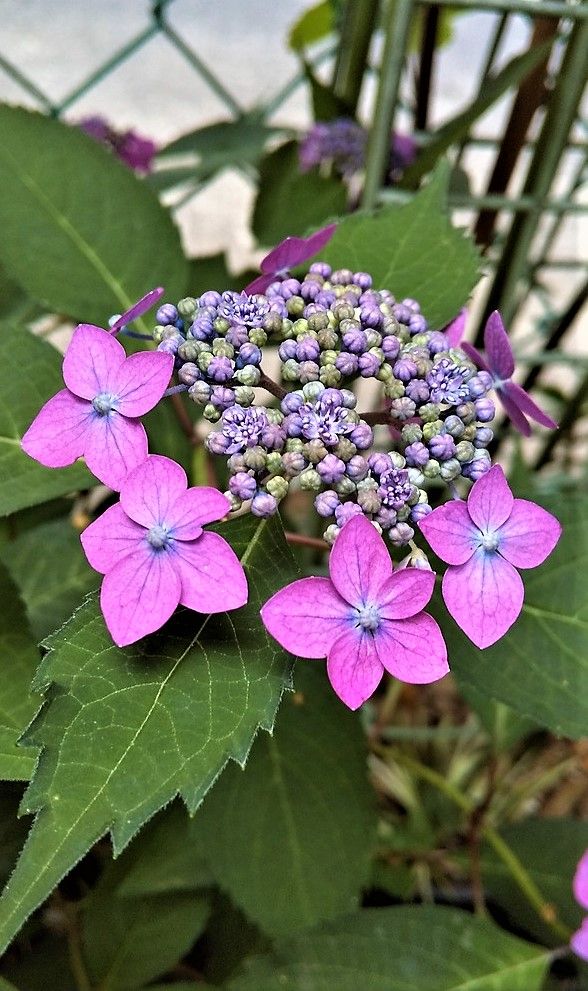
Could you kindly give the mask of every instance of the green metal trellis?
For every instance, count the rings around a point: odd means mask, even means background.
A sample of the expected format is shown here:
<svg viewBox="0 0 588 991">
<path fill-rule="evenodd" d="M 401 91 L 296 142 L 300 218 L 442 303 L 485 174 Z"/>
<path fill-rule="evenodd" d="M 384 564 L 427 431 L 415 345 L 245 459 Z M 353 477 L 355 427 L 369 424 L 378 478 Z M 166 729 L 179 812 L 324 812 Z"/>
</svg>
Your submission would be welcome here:
<svg viewBox="0 0 588 991">
<path fill-rule="evenodd" d="M 579 114 L 588 63 L 588 3 L 563 0 L 393 0 L 380 4 L 380 24 L 385 34 L 383 55 L 378 71 L 378 88 L 366 170 L 364 206 L 373 207 L 385 197 L 402 201 L 412 194 L 400 189 L 382 189 L 389 134 L 400 102 L 399 93 L 416 58 L 408 52 L 410 28 L 419 10 L 424 12 L 425 27 L 419 67 L 421 107 L 414 108 L 415 125 L 425 119 L 430 95 L 431 63 L 435 49 L 435 32 L 440 10 L 445 7 L 467 11 L 489 10 L 495 18 L 477 84 L 480 93 L 493 69 L 511 16 L 522 13 L 535 22 L 551 18 L 558 27 L 553 39 L 562 51 L 561 65 L 548 98 L 541 129 L 534 139 L 525 134 L 518 152 L 531 158 L 523 188 L 512 194 L 508 189 L 477 194 L 452 194 L 450 204 L 469 213 L 473 230 L 482 212 L 490 213 L 501 229 L 500 254 L 490 247 L 487 257 L 490 272 L 488 307 L 500 307 L 507 317 L 513 317 L 522 298 L 537 290 L 550 323 L 558 319 L 548 295 L 540 289 L 544 271 L 576 270 L 586 263 L 579 258 L 553 258 L 553 245 L 567 219 L 588 214 L 588 205 L 581 192 L 586 179 L 586 143 L 587 123 Z M 174 29 L 166 16 L 173 0 L 158 0 L 150 5 L 150 21 L 143 31 L 114 51 L 109 58 L 57 103 L 51 100 L 12 62 L 0 54 L 0 67 L 47 113 L 57 118 L 157 35 L 174 48 L 222 102 L 231 118 L 239 119 L 246 110 L 193 46 Z M 377 0 L 346 0 L 342 34 L 348 42 L 335 50 L 335 91 L 357 103 L 361 81 L 361 58 L 365 61 L 378 9 Z M 502 137 L 470 135 L 455 149 L 457 163 L 474 146 L 498 154 Z M 260 109 L 263 117 L 270 118 L 305 78 L 302 73 L 295 76 Z M 573 154 L 577 160 L 563 193 L 552 194 L 551 188 L 565 155 Z M 334 50 L 322 51 L 316 61 L 324 61 Z M 427 141 L 428 133 L 416 131 L 417 140 Z M 544 217 L 549 218 L 546 232 L 539 229 Z M 574 301 L 567 300 L 563 312 L 573 308 Z"/>
</svg>

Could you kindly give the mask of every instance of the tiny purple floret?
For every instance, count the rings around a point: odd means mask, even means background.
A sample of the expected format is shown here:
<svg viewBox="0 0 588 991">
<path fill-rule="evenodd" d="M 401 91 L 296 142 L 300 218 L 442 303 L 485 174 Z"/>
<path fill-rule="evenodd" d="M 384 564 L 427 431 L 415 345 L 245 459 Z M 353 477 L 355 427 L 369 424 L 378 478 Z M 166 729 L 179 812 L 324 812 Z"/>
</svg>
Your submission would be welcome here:
<svg viewBox="0 0 588 991">
<path fill-rule="evenodd" d="M 419 525 L 434 552 L 449 565 L 443 578 L 442 591 L 447 609 L 464 632 L 480 648 L 486 648 L 500 639 L 515 622 L 523 606 L 524 586 L 516 568 L 533 568 L 543 563 L 558 542 L 562 527 L 554 516 L 533 502 L 514 498 L 500 466 L 495 465 L 473 484 L 467 500 L 452 500 L 434 510 L 421 520 Z"/>
<path fill-rule="evenodd" d="M 508 416 L 516 429 L 525 436 L 530 436 L 531 430 L 527 417 L 542 425 L 551 429 L 557 429 L 557 423 L 537 405 L 528 393 L 519 385 L 512 381 L 515 365 L 512 349 L 501 317 L 498 311 L 494 311 L 489 317 L 485 326 L 484 335 L 485 356 L 472 345 L 466 342 L 461 344 L 461 348 L 478 367 L 489 373 L 492 377 L 495 389 Z"/>
<path fill-rule="evenodd" d="M 324 248 L 335 232 L 337 224 L 330 224 L 306 238 L 292 236 L 286 238 L 263 258 L 260 267 L 262 274 L 246 287 L 244 292 L 250 295 L 258 293 L 263 293 L 272 282 L 286 275 L 293 268 L 312 257 Z"/>
<path fill-rule="evenodd" d="M 239 608 L 247 602 L 247 581 L 241 563 L 228 543 L 219 534 L 203 531 L 203 525 L 220 519 L 230 511 L 229 500 L 216 489 L 205 487 L 188 488 L 185 471 L 168 457 L 152 455 L 130 473 L 121 488 L 120 502 L 109 508 L 81 534 L 81 542 L 90 565 L 104 576 L 101 592 L 101 609 L 114 642 L 122 648 L 159 629 L 171 616 L 179 603 L 202 614 L 217 613 Z"/>
<path fill-rule="evenodd" d="M 335 692 L 350 709 L 356 709 L 376 690 L 385 670 L 400 680 L 414 684 L 427 684 L 442 678 L 448 671 L 446 646 L 435 619 L 422 611 L 432 595 L 435 578 L 433 572 L 409 568 L 395 571 L 384 541 L 375 528 L 363 515 L 356 515 L 346 522 L 336 540 L 329 559 L 330 578 L 312 577 L 298 580 L 276 593 L 262 608 L 261 617 L 268 631 L 286 650 L 305 658 L 327 658 L 327 673 Z"/>
</svg>

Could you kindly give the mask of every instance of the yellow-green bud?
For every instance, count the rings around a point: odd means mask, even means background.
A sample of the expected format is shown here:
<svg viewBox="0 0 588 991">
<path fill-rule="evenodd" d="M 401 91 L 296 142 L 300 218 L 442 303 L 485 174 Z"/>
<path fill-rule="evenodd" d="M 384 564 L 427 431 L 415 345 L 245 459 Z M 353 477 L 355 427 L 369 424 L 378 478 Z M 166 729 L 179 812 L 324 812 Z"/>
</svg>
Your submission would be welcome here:
<svg viewBox="0 0 588 991">
<path fill-rule="evenodd" d="M 284 478 L 279 476 L 272 477 L 265 484 L 266 489 L 278 502 L 287 495 L 289 487 L 288 481 Z"/>
<path fill-rule="evenodd" d="M 305 490 L 318 491 L 322 486 L 322 481 L 320 476 L 316 470 L 312 469 L 307 469 L 301 473 L 299 477 L 301 488 Z"/>
</svg>

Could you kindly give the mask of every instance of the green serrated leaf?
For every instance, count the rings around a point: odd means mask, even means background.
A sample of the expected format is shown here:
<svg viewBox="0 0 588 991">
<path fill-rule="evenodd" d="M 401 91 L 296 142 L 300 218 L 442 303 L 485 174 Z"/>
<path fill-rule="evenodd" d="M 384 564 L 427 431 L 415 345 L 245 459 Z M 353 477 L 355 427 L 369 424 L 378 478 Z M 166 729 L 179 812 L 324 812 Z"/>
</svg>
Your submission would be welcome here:
<svg viewBox="0 0 588 991">
<path fill-rule="evenodd" d="M 96 481 L 80 463 L 64 469 L 47 469 L 24 453 L 20 446 L 21 439 L 44 403 L 64 385 L 61 375 L 61 357 L 55 349 L 23 328 L 5 324 L 0 329 L 0 516 L 5 516 L 23 508 L 35 505 L 61 495 L 92 485 Z M 26 388 L 23 382 L 26 368 Z"/>
<path fill-rule="evenodd" d="M 21 108 L 0 106 L 0 261 L 29 294 L 52 309 L 103 327 L 110 314 L 123 311 L 152 287 L 163 284 L 171 298 L 179 298 L 185 291 L 187 270 L 177 230 L 152 191 L 125 166 L 77 128 Z"/>
<path fill-rule="evenodd" d="M 36 747 L 17 745 L 17 741 L 39 707 L 39 700 L 30 695 L 30 685 L 39 661 L 39 652 L 29 628 L 24 607 L 17 590 L 5 568 L 0 564 L 0 601 L 2 605 L 0 612 L 0 655 L 2 663 L 2 676 L 0 680 L 0 780 L 29 780 L 34 767 L 37 751 Z"/>
<path fill-rule="evenodd" d="M 289 659 L 266 634 L 259 617 L 260 606 L 269 596 L 297 575 L 278 518 L 261 521 L 249 516 L 222 525 L 220 529 L 242 559 L 249 579 L 249 604 L 241 610 L 206 618 L 181 609 L 160 633 L 124 650 L 115 647 L 107 632 L 95 596 L 91 596 L 66 625 L 48 640 L 49 652 L 40 669 L 36 686 L 46 690 L 46 702 L 26 739 L 43 747 L 37 770 L 23 801 L 23 811 L 38 812 L 23 853 L 0 902 L 0 944 L 6 946 L 31 912 L 98 838 L 110 829 L 118 854 L 143 824 L 178 793 L 193 813 L 230 757 L 243 764 L 259 726 L 269 730 L 289 675 Z"/>
<path fill-rule="evenodd" d="M 586 499 L 570 496 L 543 503 L 562 522 L 563 534 L 554 552 L 540 568 L 522 572 L 525 588 L 525 601 L 522 612 L 511 630 L 495 645 L 480 651 L 461 633 L 445 611 L 441 619 L 449 650 L 453 670 L 460 683 L 470 684 L 484 694 L 505 703 L 525 716 L 558 734 L 578 738 L 586 735 L 588 724 L 588 504 Z"/>
<path fill-rule="evenodd" d="M 125 867 L 119 861 L 109 866 L 85 903 L 83 914 L 83 951 L 89 975 L 96 986 L 111 991 L 131 991 L 163 975 L 185 955 L 204 928 L 209 911 L 207 898 L 191 894 L 167 892 L 163 895 L 123 900 L 117 896 L 117 888 Z"/>
<path fill-rule="evenodd" d="M 445 207 L 450 171 L 448 163 L 441 162 L 427 185 L 407 204 L 401 206 L 389 205 L 374 214 L 356 213 L 341 220 L 330 242 L 321 253 L 321 257 L 335 268 L 349 268 L 355 271 L 367 271 L 372 275 L 376 288 L 389 288 L 397 298 L 409 297 L 417 299 L 432 328 L 443 327 L 463 306 L 477 280 L 480 259 L 473 242 L 450 224 Z"/>
<path fill-rule="evenodd" d="M 330 34 L 335 28 L 335 12 L 331 0 L 323 0 L 321 2 L 303 12 L 290 29 L 288 36 L 288 44 L 293 51 L 299 52 L 305 47 L 318 41 Z"/>
<path fill-rule="evenodd" d="M 177 801 L 156 816 L 130 845 L 121 857 L 125 862 L 125 872 L 118 889 L 118 896 L 125 898 L 134 898 L 147 895 L 161 894 L 172 891 L 192 891 L 213 885 L 212 875 L 207 865 L 198 833 L 197 820 L 189 817 L 184 807 Z"/>
<path fill-rule="evenodd" d="M 430 171 L 441 156 L 453 145 L 465 138 L 476 121 L 511 88 L 517 86 L 547 54 L 554 41 L 550 39 L 544 44 L 532 47 L 527 51 L 511 60 L 496 76 L 486 78 L 480 95 L 460 114 L 453 118 L 435 132 L 429 143 L 421 149 L 415 162 L 404 171 L 401 181 L 402 186 L 410 188 L 418 184 L 419 180 Z"/>
<path fill-rule="evenodd" d="M 81 546 L 79 532 L 66 518 L 46 523 L 26 531 L 2 549 L 2 558 L 19 590 L 25 603 L 34 638 L 39 641 L 62 625 L 89 592 L 97 586 L 99 579 L 95 572 L 89 567 Z"/>
<path fill-rule="evenodd" d="M 338 97 L 331 86 L 327 86 L 316 77 L 311 66 L 305 61 L 303 65 L 305 76 L 309 84 L 312 96 L 313 116 L 316 121 L 329 121 L 341 117 L 348 117 L 353 115 L 345 101 Z"/>
<path fill-rule="evenodd" d="M 244 772 L 235 766 L 228 769 L 195 820 L 200 822 L 199 835 L 213 874 L 235 902 L 268 934 L 284 934 L 355 909 L 368 876 L 376 823 L 373 793 L 367 781 L 365 740 L 357 717 L 342 706 L 328 683 L 323 665 L 300 663 L 295 674 L 296 694 L 284 700 L 273 735 L 258 738 Z"/>
<path fill-rule="evenodd" d="M 158 154 L 158 160 L 189 154 L 197 156 L 197 161 L 192 168 L 192 177 L 199 182 L 207 180 L 225 168 L 249 166 L 257 166 L 269 140 L 283 133 L 282 129 L 265 124 L 258 118 L 246 116 L 235 120 L 217 122 L 182 135 L 166 146 Z M 157 177 L 163 173 L 157 172 Z"/>
<path fill-rule="evenodd" d="M 26 840 L 27 824 L 24 819 L 18 819 L 18 811 L 24 788 L 23 783 L 3 780 L 0 784 L 0 884 L 4 885 L 12 871 L 15 862 Z"/>
<path fill-rule="evenodd" d="M 344 212 L 347 195 L 343 183 L 335 179 L 321 177 L 316 171 L 305 174 L 300 173 L 298 154 L 298 143 L 292 140 L 266 156 L 260 163 L 259 192 L 255 204 L 252 224 L 253 230 L 260 243 L 268 246 L 276 244 L 287 236 L 305 234 L 309 228 L 316 228 L 328 220 Z"/>
<path fill-rule="evenodd" d="M 231 991 L 315 991 L 416 991 L 539 991 L 549 960 L 549 953 L 542 947 L 535 947 L 504 932 L 494 925 L 457 910 L 426 906 L 403 906 L 383 909 L 368 909 L 342 920 L 277 943 L 273 957 L 257 957 L 246 963 L 244 974 L 229 983 Z"/>
<path fill-rule="evenodd" d="M 588 847 L 588 823 L 567 818 L 530 819 L 502 828 L 501 835 L 511 849 L 520 859 L 542 893 L 546 902 L 553 906 L 561 922 L 572 930 L 579 928 L 585 913 L 573 898 L 572 881 L 578 861 Z M 557 945 L 558 938 L 530 905 L 502 861 L 498 860 L 492 849 L 485 844 L 482 849 L 482 869 L 485 888 L 489 899 L 502 908 L 518 927 L 549 946 Z"/>
</svg>

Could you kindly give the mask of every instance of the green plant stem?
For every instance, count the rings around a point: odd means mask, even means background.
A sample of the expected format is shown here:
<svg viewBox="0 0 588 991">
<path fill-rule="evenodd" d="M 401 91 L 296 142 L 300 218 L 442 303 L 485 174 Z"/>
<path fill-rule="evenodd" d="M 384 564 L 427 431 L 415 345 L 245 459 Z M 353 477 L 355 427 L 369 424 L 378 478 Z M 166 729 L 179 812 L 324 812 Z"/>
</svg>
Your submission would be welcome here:
<svg viewBox="0 0 588 991">
<path fill-rule="evenodd" d="M 516 884 L 540 917 L 558 936 L 568 942 L 572 932 L 558 920 L 554 906 L 544 900 L 540 891 L 524 866 L 516 855 L 496 830 L 486 823 L 481 826 L 480 834 L 490 845 L 509 871 Z M 395 755 L 396 760 L 417 776 L 427 781 L 444 794 L 469 816 L 475 814 L 476 808 L 474 803 L 448 780 L 436 771 L 404 754 Z"/>
<path fill-rule="evenodd" d="M 400 84 L 401 75 L 410 27 L 414 12 L 413 0 L 396 0 L 388 5 L 384 24 L 385 36 L 384 50 L 380 67 L 378 88 L 367 149 L 365 181 L 362 204 L 365 209 L 372 209 L 376 204 L 389 159 L 391 132 Z"/>
<path fill-rule="evenodd" d="M 81 947 L 81 936 L 78 921 L 78 914 L 75 906 L 67 902 L 63 902 L 61 906 L 67 920 L 67 939 L 69 963 L 78 991 L 92 991 L 92 986 L 86 968 Z"/>
<path fill-rule="evenodd" d="M 336 96 L 346 104 L 350 114 L 355 115 L 356 110 L 366 68 L 368 53 L 375 24 L 378 5 L 377 0 L 364 0 L 360 3 L 355 0 L 347 0 L 343 14 L 333 80 L 333 89 Z"/>
</svg>

